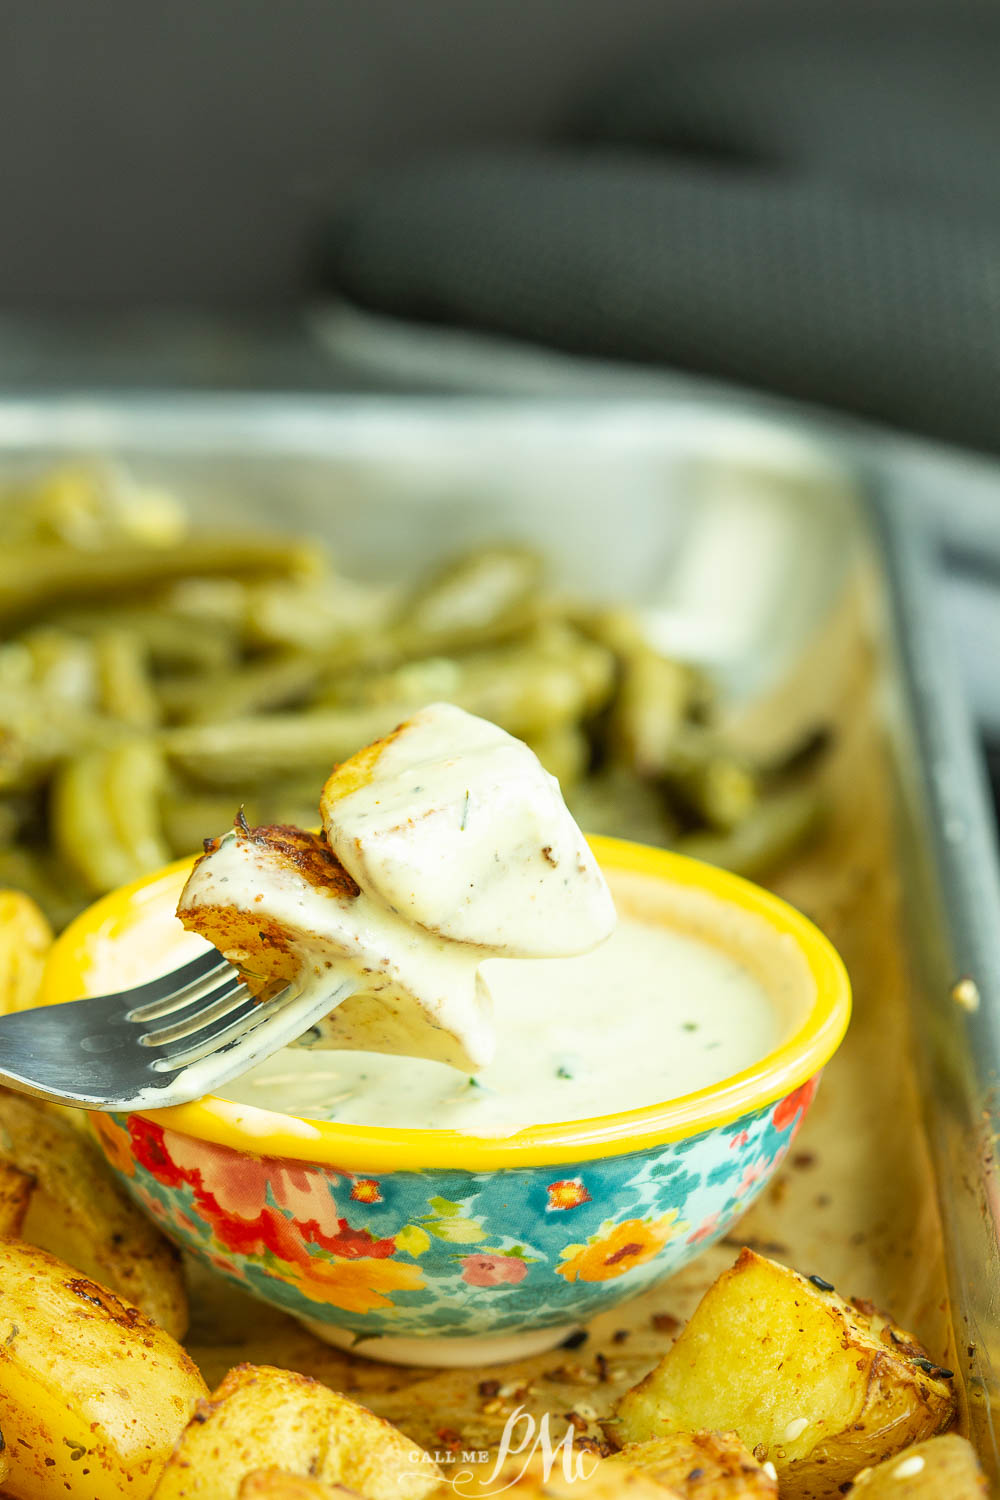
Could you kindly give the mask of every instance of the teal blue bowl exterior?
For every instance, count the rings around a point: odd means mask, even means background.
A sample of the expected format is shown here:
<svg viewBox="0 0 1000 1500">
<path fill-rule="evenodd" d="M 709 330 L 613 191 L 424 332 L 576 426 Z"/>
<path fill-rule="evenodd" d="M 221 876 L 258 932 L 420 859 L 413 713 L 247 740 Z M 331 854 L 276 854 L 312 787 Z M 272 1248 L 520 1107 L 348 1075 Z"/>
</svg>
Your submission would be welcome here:
<svg viewBox="0 0 1000 1500">
<path fill-rule="evenodd" d="M 515 1167 L 479 1172 L 450 1169 L 362 1173 L 234 1150 L 173 1132 L 139 1116 L 95 1116 L 101 1146 L 128 1190 L 171 1238 L 244 1290 L 293 1314 L 365 1337 L 382 1335 L 416 1337 L 473 1336 L 578 1323 L 666 1278 L 730 1229 L 770 1179 L 786 1154 L 816 1087 L 816 1077 L 780 1101 L 684 1140 L 571 1165 Z"/>
</svg>

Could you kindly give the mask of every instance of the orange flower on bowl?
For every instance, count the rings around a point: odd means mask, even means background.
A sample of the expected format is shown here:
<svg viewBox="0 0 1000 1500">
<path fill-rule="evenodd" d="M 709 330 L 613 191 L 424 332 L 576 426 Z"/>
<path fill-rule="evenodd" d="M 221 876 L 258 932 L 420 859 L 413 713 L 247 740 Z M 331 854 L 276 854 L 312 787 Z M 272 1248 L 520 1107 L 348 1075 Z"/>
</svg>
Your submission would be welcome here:
<svg viewBox="0 0 1000 1500">
<path fill-rule="evenodd" d="M 400 1290 L 421 1290 L 425 1284 L 419 1267 L 409 1263 L 385 1259 L 331 1259 L 324 1257 L 311 1257 L 307 1266 L 292 1268 L 291 1283 L 311 1301 L 330 1305 L 348 1312 L 361 1313 L 392 1307 L 391 1293 Z"/>
<path fill-rule="evenodd" d="M 567 1210 L 591 1201 L 591 1196 L 580 1178 L 560 1180 L 550 1183 L 547 1188 L 547 1209 L 552 1210 Z"/>
<path fill-rule="evenodd" d="M 555 1268 L 567 1281 L 597 1282 L 613 1279 L 654 1257 L 683 1226 L 675 1225 L 676 1209 L 660 1218 L 648 1221 L 632 1219 L 609 1228 L 607 1233 L 592 1237 L 586 1245 L 570 1245 L 561 1252 L 563 1263 Z"/>
<path fill-rule="evenodd" d="M 94 1113 L 92 1119 L 95 1130 L 102 1148 L 110 1164 L 131 1179 L 135 1174 L 135 1162 L 132 1152 L 130 1135 L 109 1115 Z"/>
<path fill-rule="evenodd" d="M 355 1201 L 366 1203 L 378 1203 L 383 1201 L 379 1184 L 376 1179 L 368 1178 L 357 1178 L 350 1191 L 350 1198 Z"/>
</svg>

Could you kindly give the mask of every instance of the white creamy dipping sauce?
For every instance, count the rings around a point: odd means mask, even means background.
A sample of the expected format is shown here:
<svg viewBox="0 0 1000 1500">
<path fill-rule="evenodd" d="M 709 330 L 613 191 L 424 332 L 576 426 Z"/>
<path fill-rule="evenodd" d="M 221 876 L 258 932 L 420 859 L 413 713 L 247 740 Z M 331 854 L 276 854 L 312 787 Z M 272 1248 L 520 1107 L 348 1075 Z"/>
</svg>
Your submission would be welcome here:
<svg viewBox="0 0 1000 1500">
<path fill-rule="evenodd" d="M 220 1091 L 230 1100 L 295 1115 L 360 1125 L 416 1129 L 450 1129 L 474 1134 L 510 1132 L 524 1127 L 612 1113 L 658 1103 L 708 1087 L 754 1063 L 779 1043 L 781 1025 L 767 990 L 737 959 L 706 941 L 664 924 L 621 916 L 615 932 L 595 951 L 566 959 L 489 959 L 482 965 L 493 999 L 497 1045 L 494 1060 L 472 1079 L 439 1062 L 382 1053 L 310 1050 L 302 1045 L 287 1048 Z"/>
</svg>

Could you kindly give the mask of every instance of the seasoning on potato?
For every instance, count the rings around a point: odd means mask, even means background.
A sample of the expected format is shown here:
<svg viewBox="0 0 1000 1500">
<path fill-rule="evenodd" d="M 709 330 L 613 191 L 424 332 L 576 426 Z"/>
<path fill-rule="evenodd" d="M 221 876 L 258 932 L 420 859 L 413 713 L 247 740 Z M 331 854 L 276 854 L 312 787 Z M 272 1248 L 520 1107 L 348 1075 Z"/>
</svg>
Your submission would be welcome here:
<svg viewBox="0 0 1000 1500">
<path fill-rule="evenodd" d="M 127 1495 L 142 1500 L 151 1494 L 163 1464 L 206 1388 L 193 1362 L 174 1339 L 127 1302 L 41 1249 L 11 1239 L 0 1241 L 0 1423 L 10 1468 L 3 1490 L 17 1500 L 45 1500 L 80 1495 L 106 1500 Z"/>
<path fill-rule="evenodd" d="M 312 1478 L 288 1474 L 278 1469 L 270 1468 L 255 1471 L 244 1478 L 239 1488 L 239 1500 L 351 1500 L 352 1492 L 340 1485 L 333 1486 Z"/>
<path fill-rule="evenodd" d="M 607 1430 L 612 1441 L 622 1445 L 697 1429 L 734 1430 L 757 1457 L 775 1465 L 783 1500 L 833 1500 L 859 1471 L 949 1427 L 957 1414 L 950 1372 L 934 1364 L 918 1344 L 883 1315 L 845 1300 L 819 1278 L 810 1279 L 744 1248 L 735 1264 L 715 1281 L 669 1352 L 646 1378 L 623 1397 Z"/>
<path fill-rule="evenodd" d="M 529 1457 L 515 1452 L 498 1466 L 495 1462 L 462 1466 L 458 1472 L 447 1479 L 432 1493 L 431 1500 L 484 1500 L 501 1495 L 510 1500 L 690 1500 L 685 1492 L 668 1488 L 637 1470 L 606 1462 L 593 1454 L 577 1451 L 566 1466 L 558 1452 L 550 1458 L 540 1451 Z"/>
<path fill-rule="evenodd" d="M 78 1271 L 103 1283 L 174 1337 L 182 1338 L 188 1326 L 187 1298 L 178 1255 L 154 1224 L 121 1190 L 92 1137 L 75 1127 L 58 1107 L 0 1088 L 0 1202 L 3 1234 L 18 1236 L 71 1262 Z"/>
<path fill-rule="evenodd" d="M 735 1432 L 702 1431 L 678 1432 L 666 1437 L 628 1444 L 615 1456 L 607 1460 L 606 1467 L 616 1466 L 624 1473 L 636 1471 L 654 1480 L 672 1494 L 692 1500 L 778 1500 L 777 1478 L 755 1458 Z"/>
<path fill-rule="evenodd" d="M 393 1426 L 354 1401 L 305 1376 L 273 1367 L 244 1365 L 231 1370 L 209 1399 L 201 1403 L 179 1440 L 155 1488 L 155 1500 L 183 1500 L 200 1496 L 210 1500 L 237 1500 L 245 1493 L 261 1493 L 262 1483 L 259 1479 L 244 1492 L 244 1480 L 266 1468 L 348 1489 L 365 1500 L 420 1500 L 436 1488 L 442 1473 L 426 1454 Z"/>
</svg>

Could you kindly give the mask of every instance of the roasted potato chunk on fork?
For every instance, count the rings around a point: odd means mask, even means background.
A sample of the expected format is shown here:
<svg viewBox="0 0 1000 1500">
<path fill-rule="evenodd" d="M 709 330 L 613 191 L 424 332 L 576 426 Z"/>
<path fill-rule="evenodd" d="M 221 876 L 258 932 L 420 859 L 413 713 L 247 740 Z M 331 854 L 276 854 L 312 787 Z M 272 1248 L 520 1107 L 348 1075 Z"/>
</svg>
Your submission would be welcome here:
<svg viewBox="0 0 1000 1500">
<path fill-rule="evenodd" d="M 697 1429 L 734 1430 L 759 1459 L 774 1464 L 783 1500 L 822 1500 L 839 1495 L 858 1472 L 950 1427 L 957 1405 L 948 1372 L 933 1364 L 918 1344 L 869 1305 L 848 1303 L 818 1276 L 810 1279 L 744 1248 L 735 1264 L 712 1285 L 673 1347 L 643 1381 L 623 1397 L 607 1430 L 612 1441 L 622 1445 Z"/>
</svg>

